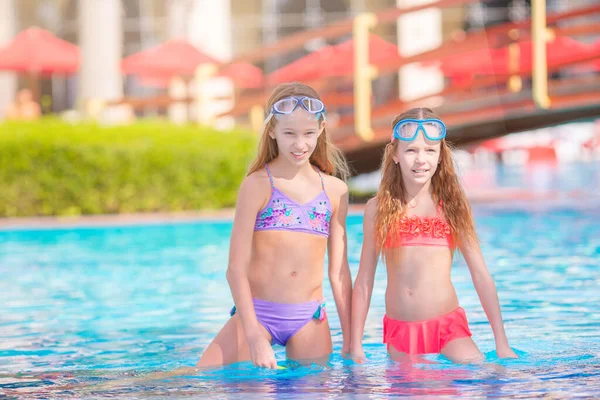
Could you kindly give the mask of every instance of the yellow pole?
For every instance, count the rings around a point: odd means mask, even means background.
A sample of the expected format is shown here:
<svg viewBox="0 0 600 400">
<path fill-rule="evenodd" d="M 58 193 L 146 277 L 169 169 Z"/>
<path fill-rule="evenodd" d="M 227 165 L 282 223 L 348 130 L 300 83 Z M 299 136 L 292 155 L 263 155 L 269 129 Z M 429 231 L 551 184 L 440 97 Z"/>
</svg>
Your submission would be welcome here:
<svg viewBox="0 0 600 400">
<path fill-rule="evenodd" d="M 371 125 L 371 106 L 372 88 L 371 83 L 372 79 L 376 77 L 377 73 L 376 69 L 369 64 L 369 29 L 373 28 L 378 21 L 374 13 L 363 13 L 356 16 L 353 23 L 354 59 L 354 96 L 355 128 L 356 132 L 363 140 L 368 141 L 372 140 L 374 135 Z"/>
<path fill-rule="evenodd" d="M 548 96 L 548 80 L 547 69 L 546 46 L 548 35 L 546 25 L 546 5 L 545 0 L 531 0 L 532 24 L 533 68 L 532 74 L 533 96 L 534 103 L 540 108 L 547 109 L 550 105 L 550 99 Z"/>
<path fill-rule="evenodd" d="M 522 82 L 521 78 L 518 74 L 519 69 L 520 65 L 520 48 L 518 42 L 519 36 L 519 30 L 514 29 L 508 32 L 509 36 L 514 42 L 508 46 L 509 62 L 509 71 L 511 75 L 508 82 L 508 87 L 510 91 L 515 92 L 519 92 L 522 88 Z"/>
</svg>

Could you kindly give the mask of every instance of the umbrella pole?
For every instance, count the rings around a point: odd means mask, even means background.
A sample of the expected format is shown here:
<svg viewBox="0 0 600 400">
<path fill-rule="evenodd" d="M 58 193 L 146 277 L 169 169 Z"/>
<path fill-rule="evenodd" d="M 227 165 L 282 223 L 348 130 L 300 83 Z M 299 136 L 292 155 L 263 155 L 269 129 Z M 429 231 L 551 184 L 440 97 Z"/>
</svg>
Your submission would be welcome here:
<svg viewBox="0 0 600 400">
<path fill-rule="evenodd" d="M 192 86 L 193 78 L 185 78 L 185 84 L 186 92 L 185 97 L 186 117 L 187 121 L 185 121 L 189 124 L 192 123 L 193 119 L 193 109 L 194 104 L 191 93 L 193 93 Z"/>
<path fill-rule="evenodd" d="M 28 86 L 32 93 L 32 100 L 37 103 L 40 104 L 40 94 L 41 96 L 40 83 L 39 74 L 36 72 L 29 72 L 28 77 Z"/>
</svg>

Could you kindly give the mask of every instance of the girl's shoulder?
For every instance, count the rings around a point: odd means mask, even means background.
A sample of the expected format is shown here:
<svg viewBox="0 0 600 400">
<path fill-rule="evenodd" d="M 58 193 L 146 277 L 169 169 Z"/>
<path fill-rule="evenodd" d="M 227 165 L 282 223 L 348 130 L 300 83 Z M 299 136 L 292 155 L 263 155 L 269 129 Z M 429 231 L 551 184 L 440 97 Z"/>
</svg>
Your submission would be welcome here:
<svg viewBox="0 0 600 400">
<path fill-rule="evenodd" d="M 375 196 L 367 201 L 366 205 L 365 203 L 364 214 L 366 216 L 372 216 L 374 217 L 377 211 L 378 203 L 377 196 Z"/>
<path fill-rule="evenodd" d="M 342 195 L 347 194 L 349 190 L 347 183 L 340 179 L 334 176 L 329 175 L 322 172 L 321 171 L 321 175 L 323 179 L 324 186 L 326 191 L 336 195 Z"/>
<path fill-rule="evenodd" d="M 240 186 L 236 205 L 236 209 L 240 206 L 248 207 L 250 209 L 254 212 L 262 209 L 267 205 L 272 194 L 271 184 L 268 176 L 264 168 L 246 176 L 243 180 Z"/>
<path fill-rule="evenodd" d="M 246 176 L 242 181 L 240 189 L 244 189 L 246 191 L 266 191 L 271 192 L 271 182 L 265 168 L 254 172 Z"/>
</svg>

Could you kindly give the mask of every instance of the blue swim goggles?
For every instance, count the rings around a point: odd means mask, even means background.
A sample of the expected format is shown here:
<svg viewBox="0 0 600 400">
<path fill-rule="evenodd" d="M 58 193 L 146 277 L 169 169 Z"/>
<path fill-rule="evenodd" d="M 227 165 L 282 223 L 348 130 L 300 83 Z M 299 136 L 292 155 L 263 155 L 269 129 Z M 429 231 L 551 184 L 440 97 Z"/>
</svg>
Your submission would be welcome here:
<svg viewBox="0 0 600 400">
<path fill-rule="evenodd" d="M 267 124 L 274 115 L 290 115 L 300 106 L 310 113 L 315 115 L 315 119 L 319 119 L 322 115 L 325 119 L 325 107 L 322 101 L 318 99 L 305 96 L 300 97 L 293 96 L 282 99 L 273 104 L 269 114 L 265 120 L 264 124 Z"/>
<path fill-rule="evenodd" d="M 394 138 L 404 141 L 413 141 L 417 136 L 420 130 L 426 138 L 432 141 L 438 141 L 442 139 L 446 136 L 446 126 L 440 119 L 403 119 L 396 123 L 393 128 L 392 142 Z"/>
</svg>

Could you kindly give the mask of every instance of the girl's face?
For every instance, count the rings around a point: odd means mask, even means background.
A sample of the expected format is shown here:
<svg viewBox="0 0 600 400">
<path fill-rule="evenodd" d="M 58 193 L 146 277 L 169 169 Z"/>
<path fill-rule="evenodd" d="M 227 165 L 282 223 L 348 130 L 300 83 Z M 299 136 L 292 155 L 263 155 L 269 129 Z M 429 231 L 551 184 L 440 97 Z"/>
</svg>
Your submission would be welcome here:
<svg viewBox="0 0 600 400">
<path fill-rule="evenodd" d="M 403 179 L 405 183 L 416 185 L 422 185 L 427 183 L 433 176 L 440 162 L 441 140 L 433 141 L 426 139 L 422 132 L 419 132 L 416 138 L 411 141 L 398 141 L 393 157 L 393 161 L 400 167 Z"/>
<path fill-rule="evenodd" d="M 278 115 L 274 128 L 269 134 L 271 138 L 276 140 L 280 156 L 297 166 L 300 166 L 308 162 L 317 145 L 317 140 L 322 133 L 325 126 L 325 121 L 319 122 L 315 115 L 308 112 L 299 106 L 292 114 L 286 115 Z"/>
</svg>

